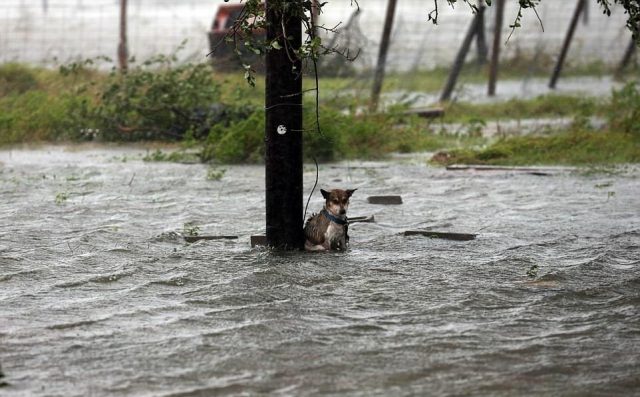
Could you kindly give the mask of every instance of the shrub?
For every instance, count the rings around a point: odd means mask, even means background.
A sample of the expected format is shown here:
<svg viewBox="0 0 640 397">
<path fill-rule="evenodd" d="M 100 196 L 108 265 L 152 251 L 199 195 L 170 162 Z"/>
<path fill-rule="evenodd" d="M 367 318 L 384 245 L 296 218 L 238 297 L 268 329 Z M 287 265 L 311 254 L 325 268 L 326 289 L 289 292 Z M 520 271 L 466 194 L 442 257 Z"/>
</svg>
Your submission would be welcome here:
<svg viewBox="0 0 640 397">
<path fill-rule="evenodd" d="M 12 94 L 21 94 L 27 91 L 38 88 L 38 83 L 35 74 L 32 69 L 26 66 L 14 63 L 8 63 L 0 66 L 0 97 Z"/>
<path fill-rule="evenodd" d="M 174 65 L 175 57 L 159 56 L 145 62 L 140 66 L 131 69 L 125 73 L 119 73 L 114 70 L 109 77 L 104 88 L 100 92 L 96 107 L 93 113 L 93 123 L 100 131 L 101 138 L 105 140 L 127 141 L 146 140 L 178 140 L 188 137 L 200 137 L 205 136 L 215 111 L 213 105 L 219 102 L 219 89 L 214 80 L 209 66 L 205 64 L 196 64 Z"/>
<path fill-rule="evenodd" d="M 639 82 L 630 82 L 621 89 L 613 92 L 608 118 L 611 130 L 629 133 L 640 139 L 640 91 L 638 88 Z"/>
</svg>

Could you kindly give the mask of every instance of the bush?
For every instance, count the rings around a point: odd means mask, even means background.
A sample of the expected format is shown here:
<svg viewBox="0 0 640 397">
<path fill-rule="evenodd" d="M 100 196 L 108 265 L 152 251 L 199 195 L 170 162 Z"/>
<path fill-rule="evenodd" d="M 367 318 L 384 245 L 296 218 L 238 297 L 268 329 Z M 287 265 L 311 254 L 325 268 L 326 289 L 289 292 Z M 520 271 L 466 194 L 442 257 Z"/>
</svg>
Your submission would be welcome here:
<svg viewBox="0 0 640 397">
<path fill-rule="evenodd" d="M 207 64 L 171 65 L 175 58 L 160 56 L 146 62 L 140 67 L 134 68 L 125 73 L 112 72 L 101 94 L 93 115 L 93 123 L 100 131 L 101 139 L 120 141 L 153 140 L 178 140 L 188 137 L 198 137 L 206 135 L 207 128 L 201 128 L 210 124 L 211 106 L 219 101 L 218 85 L 214 82 L 210 68 Z"/>
<path fill-rule="evenodd" d="M 631 134 L 640 139 L 640 91 L 638 88 L 639 82 L 631 82 L 626 85 L 620 90 L 613 92 L 608 118 L 611 130 L 612 130 Z"/>
<path fill-rule="evenodd" d="M 10 94 L 20 94 L 38 88 L 38 83 L 35 74 L 31 68 L 23 65 L 13 63 L 9 63 L 0 66 L 0 97 L 6 96 Z"/>
<path fill-rule="evenodd" d="M 330 107 L 322 106 L 320 110 L 320 133 L 318 130 L 314 103 L 306 103 L 304 109 L 303 130 L 303 155 L 306 160 L 330 161 L 347 158 L 380 158 L 389 151 L 392 134 L 387 130 L 391 128 L 391 120 L 390 116 L 380 115 L 356 117 L 344 114 Z M 202 160 L 207 161 L 215 160 L 222 163 L 259 162 L 264 159 L 264 140 L 265 118 L 264 109 L 253 111 L 249 117 L 226 124 L 218 123 L 211 128 L 202 152 Z"/>
<path fill-rule="evenodd" d="M 228 123 L 217 123 L 211 129 L 205 141 L 201 156 L 203 161 L 215 161 L 224 163 L 257 162 L 261 161 L 264 157 L 264 110 L 256 110 L 247 117 L 239 120 L 232 120 Z"/>
<path fill-rule="evenodd" d="M 87 98 L 63 94 L 58 96 L 39 90 L 32 90 L 20 95 L 13 95 L 0 99 L 0 106 L 3 110 L 0 114 L 0 144 L 5 144 L 34 141 L 65 139 L 78 139 L 80 131 L 74 128 L 74 121 L 68 116 L 81 106 L 80 103 Z"/>
</svg>

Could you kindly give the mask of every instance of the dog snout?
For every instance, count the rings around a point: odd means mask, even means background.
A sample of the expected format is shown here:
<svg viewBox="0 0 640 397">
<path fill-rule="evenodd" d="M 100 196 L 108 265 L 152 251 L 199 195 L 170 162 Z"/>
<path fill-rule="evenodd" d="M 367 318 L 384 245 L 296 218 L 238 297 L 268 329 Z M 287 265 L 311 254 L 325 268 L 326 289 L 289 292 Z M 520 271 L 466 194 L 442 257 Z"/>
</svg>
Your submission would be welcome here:
<svg viewBox="0 0 640 397">
<path fill-rule="evenodd" d="M 344 208 L 340 208 L 340 212 L 339 210 L 340 215 L 342 215 L 346 214 L 346 209 Z"/>
</svg>

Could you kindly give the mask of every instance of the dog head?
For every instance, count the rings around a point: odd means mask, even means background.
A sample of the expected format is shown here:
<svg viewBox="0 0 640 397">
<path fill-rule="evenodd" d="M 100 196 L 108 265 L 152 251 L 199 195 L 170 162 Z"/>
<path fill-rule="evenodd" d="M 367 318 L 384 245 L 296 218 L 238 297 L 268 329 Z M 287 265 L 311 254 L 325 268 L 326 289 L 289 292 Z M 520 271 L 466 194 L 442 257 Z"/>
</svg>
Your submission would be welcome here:
<svg viewBox="0 0 640 397">
<path fill-rule="evenodd" d="M 349 204 L 349 200 L 352 195 L 357 189 L 349 189 L 345 190 L 339 189 L 334 189 L 330 191 L 326 191 L 321 188 L 321 192 L 326 201 L 325 204 L 325 209 L 334 215 L 342 217 L 346 216 L 346 214 Z"/>
</svg>

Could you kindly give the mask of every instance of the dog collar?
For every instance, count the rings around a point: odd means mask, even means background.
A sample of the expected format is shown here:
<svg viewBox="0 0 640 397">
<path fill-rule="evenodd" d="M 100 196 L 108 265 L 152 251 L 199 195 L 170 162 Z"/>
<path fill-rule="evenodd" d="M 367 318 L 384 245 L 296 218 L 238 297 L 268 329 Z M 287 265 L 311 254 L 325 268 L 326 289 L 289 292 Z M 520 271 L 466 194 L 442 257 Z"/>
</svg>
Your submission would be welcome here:
<svg viewBox="0 0 640 397">
<path fill-rule="evenodd" d="M 324 210 L 321 211 L 323 215 L 331 221 L 337 224 L 341 225 L 345 225 L 349 222 L 346 220 L 344 220 L 337 217 L 333 215 L 326 210 L 322 209 Z"/>
</svg>

